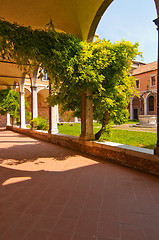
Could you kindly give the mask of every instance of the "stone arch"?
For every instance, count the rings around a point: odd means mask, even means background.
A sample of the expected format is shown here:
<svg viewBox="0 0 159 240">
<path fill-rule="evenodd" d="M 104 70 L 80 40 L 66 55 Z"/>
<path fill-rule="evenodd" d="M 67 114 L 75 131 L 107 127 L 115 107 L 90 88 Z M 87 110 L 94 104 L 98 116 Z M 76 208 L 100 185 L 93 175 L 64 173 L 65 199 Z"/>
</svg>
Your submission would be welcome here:
<svg viewBox="0 0 159 240">
<path fill-rule="evenodd" d="M 38 89 L 37 97 L 38 101 L 38 115 L 45 118 L 49 119 L 49 107 L 47 102 L 47 98 L 49 93 L 49 89 L 45 88 L 41 88 L 43 89 Z"/>
<path fill-rule="evenodd" d="M 28 87 L 24 86 L 24 87 L 27 91 L 31 93 L 31 91 L 30 87 Z"/>
<path fill-rule="evenodd" d="M 104 13 L 109 6 L 113 1 L 114 0 L 107 0 L 109 1 L 104 1 L 101 5 L 96 13 L 96 14 L 92 22 L 89 32 L 88 37 L 88 41 L 92 41 L 95 34 L 96 29 L 101 18 Z"/>
<path fill-rule="evenodd" d="M 134 96 L 132 99 L 132 103 L 133 115 L 133 119 L 138 119 L 140 114 L 140 98 L 138 96 Z"/>
<path fill-rule="evenodd" d="M 144 97 L 142 96 L 140 96 L 140 110 L 139 115 L 144 115 Z"/>
<path fill-rule="evenodd" d="M 0 127 L 5 127 L 7 122 L 7 114 L 3 115 L 0 114 Z M 1 83 L 0 88 L 0 90 L 10 88 L 9 84 L 6 84 L 2 85 Z"/>
<path fill-rule="evenodd" d="M 30 104 L 31 107 L 31 90 L 27 87 L 23 88 L 25 89 L 25 101 L 28 101 Z"/>
<path fill-rule="evenodd" d="M 114 0 L 109 0 L 105 1 L 102 3 L 97 11 L 95 16 L 92 22 L 89 32 L 88 37 L 88 41 L 92 41 L 95 34 L 96 29 L 100 21 L 100 20 L 104 13 Z M 156 8 L 157 12 L 157 17 L 159 14 L 158 14 L 159 12 L 159 0 L 153 0 L 155 3 Z"/>
<path fill-rule="evenodd" d="M 157 105 L 156 107 L 157 103 L 156 95 L 153 93 L 149 93 L 146 98 L 147 100 L 147 109 L 148 115 L 156 115 L 157 113 Z"/>
</svg>

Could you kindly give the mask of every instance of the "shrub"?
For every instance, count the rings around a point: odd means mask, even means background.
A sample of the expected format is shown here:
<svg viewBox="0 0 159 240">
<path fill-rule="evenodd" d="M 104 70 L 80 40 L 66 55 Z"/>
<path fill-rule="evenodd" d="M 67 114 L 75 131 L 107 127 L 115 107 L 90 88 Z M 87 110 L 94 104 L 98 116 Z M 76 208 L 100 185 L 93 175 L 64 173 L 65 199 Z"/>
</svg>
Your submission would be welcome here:
<svg viewBox="0 0 159 240">
<path fill-rule="evenodd" d="M 43 130 L 48 131 L 49 127 L 49 124 L 47 119 L 43 119 L 41 116 L 37 116 L 39 117 L 35 118 L 32 120 L 30 122 L 31 126 L 33 124 L 34 127 L 38 130 Z"/>
</svg>

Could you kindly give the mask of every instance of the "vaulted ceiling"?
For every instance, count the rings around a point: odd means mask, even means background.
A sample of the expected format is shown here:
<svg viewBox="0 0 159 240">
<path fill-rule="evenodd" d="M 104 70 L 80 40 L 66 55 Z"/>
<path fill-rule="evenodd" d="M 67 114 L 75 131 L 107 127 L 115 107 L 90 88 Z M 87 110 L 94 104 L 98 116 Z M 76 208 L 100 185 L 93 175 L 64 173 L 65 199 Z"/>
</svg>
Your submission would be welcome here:
<svg viewBox="0 0 159 240">
<path fill-rule="evenodd" d="M 95 29 L 103 13 L 113 0 L 104 0 L 106 1 L 100 0 L 14 0 L 16 1 L 10 0 L 0 0 L 0 16 L 7 20 L 11 22 L 16 22 L 20 24 L 29 25 L 36 28 L 43 27 L 52 19 L 54 24 L 55 28 L 69 33 L 75 34 L 83 40 L 86 40 L 94 35 Z"/>
<path fill-rule="evenodd" d="M 89 40 L 91 41 L 95 33 L 96 29 L 101 17 L 108 7 L 114 0 L 0 0 L 0 17 L 8 21 L 13 22 L 27 26 L 31 26 L 34 28 L 41 28 L 45 27 L 47 23 L 49 23 L 50 19 L 52 20 L 55 27 L 58 30 L 74 34 L 83 40 Z M 157 11 L 159 11 L 159 0 L 155 0 Z M 1 71 L 4 68 L 0 68 L 0 75 L 2 75 Z"/>
</svg>

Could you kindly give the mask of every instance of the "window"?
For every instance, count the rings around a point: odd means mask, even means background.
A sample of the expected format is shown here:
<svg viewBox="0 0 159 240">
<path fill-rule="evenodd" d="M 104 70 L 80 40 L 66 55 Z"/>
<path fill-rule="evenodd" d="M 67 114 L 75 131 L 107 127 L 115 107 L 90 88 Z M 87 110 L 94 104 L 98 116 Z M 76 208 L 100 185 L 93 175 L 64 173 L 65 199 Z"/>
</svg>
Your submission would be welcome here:
<svg viewBox="0 0 159 240">
<path fill-rule="evenodd" d="M 136 80 L 136 88 L 139 88 L 139 80 Z"/>
<path fill-rule="evenodd" d="M 155 76 L 152 76 L 151 79 L 151 86 L 155 86 L 156 84 L 156 80 Z"/>
<path fill-rule="evenodd" d="M 154 111 L 154 97 L 152 96 L 150 96 L 148 100 L 149 104 L 149 111 Z"/>
<path fill-rule="evenodd" d="M 43 74 L 42 81 L 48 81 L 48 77 L 46 72 L 43 70 L 42 71 Z"/>
</svg>

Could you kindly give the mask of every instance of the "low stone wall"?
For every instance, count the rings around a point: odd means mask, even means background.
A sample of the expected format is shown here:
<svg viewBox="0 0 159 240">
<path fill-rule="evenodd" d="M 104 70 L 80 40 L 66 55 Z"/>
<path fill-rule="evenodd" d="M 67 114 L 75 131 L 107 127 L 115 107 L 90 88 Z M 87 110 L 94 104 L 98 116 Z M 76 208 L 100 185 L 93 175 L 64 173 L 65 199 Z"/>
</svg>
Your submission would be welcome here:
<svg viewBox="0 0 159 240">
<path fill-rule="evenodd" d="M 82 140 L 78 137 L 60 134 L 49 134 L 45 132 L 40 131 L 36 131 L 28 129 L 22 129 L 17 127 L 7 126 L 7 129 L 16 132 L 27 135 L 34 138 L 60 145 L 92 155 L 106 160 L 110 160 L 114 162 L 131 168 L 140 170 L 144 172 L 159 176 L 159 156 L 154 155 L 152 150 L 135 147 L 133 147 L 126 145 L 106 142 L 86 141 Z"/>
<path fill-rule="evenodd" d="M 0 115 L 0 127 L 5 127 L 7 122 L 7 115 L 6 114 L 4 115 Z"/>
</svg>

